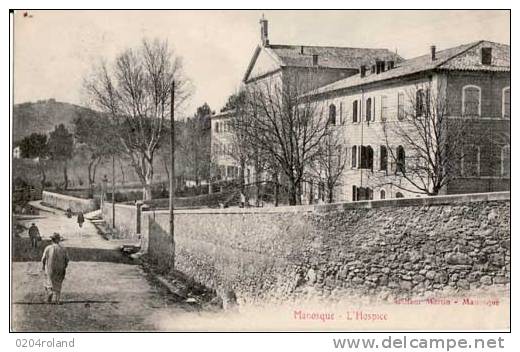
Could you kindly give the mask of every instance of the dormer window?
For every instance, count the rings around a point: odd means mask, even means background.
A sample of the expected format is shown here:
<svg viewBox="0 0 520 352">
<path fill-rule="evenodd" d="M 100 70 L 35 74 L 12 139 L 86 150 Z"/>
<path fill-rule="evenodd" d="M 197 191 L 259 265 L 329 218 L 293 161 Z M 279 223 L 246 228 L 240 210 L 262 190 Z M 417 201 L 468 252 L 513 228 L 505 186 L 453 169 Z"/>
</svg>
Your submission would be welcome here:
<svg viewBox="0 0 520 352">
<path fill-rule="evenodd" d="M 490 47 L 483 47 L 481 50 L 481 54 L 482 64 L 485 65 L 491 65 L 492 61 L 492 48 Z"/>
<path fill-rule="evenodd" d="M 377 74 L 381 73 L 385 71 L 385 61 L 378 61 L 380 60 L 376 61 L 376 72 Z"/>
</svg>

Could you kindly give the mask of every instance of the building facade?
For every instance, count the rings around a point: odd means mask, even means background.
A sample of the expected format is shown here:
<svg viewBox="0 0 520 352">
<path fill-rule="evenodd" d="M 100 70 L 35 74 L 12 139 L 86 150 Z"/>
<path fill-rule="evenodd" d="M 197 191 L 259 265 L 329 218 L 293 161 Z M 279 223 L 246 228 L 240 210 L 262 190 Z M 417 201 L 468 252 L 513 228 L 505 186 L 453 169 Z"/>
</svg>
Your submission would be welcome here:
<svg viewBox="0 0 520 352">
<path fill-rule="evenodd" d="M 428 119 L 426 101 L 436 114 L 446 122 L 447 134 L 453 136 L 462 128 L 465 132 L 447 142 L 461 148 L 460 156 L 453 156 L 451 172 L 456 172 L 456 176 L 445 185 L 439 194 L 473 193 L 509 190 L 510 186 L 510 48 L 506 45 L 484 41 L 480 41 L 437 52 L 434 46 L 429 54 L 388 67 L 387 63 L 374 62 L 370 67 L 360 67 L 358 74 L 318 89 L 313 96 L 340 113 L 334 123 L 344 137 L 346 152 L 350 161 L 338 185 L 335 200 L 346 200 L 381 199 L 399 197 L 412 197 L 424 195 L 421 177 L 402 177 L 402 173 L 414 168 L 414 153 L 424 142 L 425 135 L 412 129 L 408 131 L 408 142 L 402 138 L 400 127 L 388 127 L 402 125 L 408 117 Z"/>
<path fill-rule="evenodd" d="M 426 55 L 406 60 L 386 49 L 376 49 L 283 45 L 274 45 L 269 43 L 266 19 L 260 22 L 262 43 L 256 47 L 243 79 L 243 89 L 275 83 L 283 90 L 290 86 L 292 79 L 312 73 L 312 84 L 302 93 L 320 103 L 330 115 L 331 128 L 335 128 L 342 141 L 345 155 L 349 161 L 340 178 L 334 191 L 333 201 L 395 198 L 424 196 L 428 187 L 420 174 L 408 176 L 415 169 L 420 170 L 420 157 L 416 152 L 421 146 L 413 142 L 421 140 L 420 130 L 410 133 L 405 139 L 395 132 L 410 115 L 428 120 L 434 108 L 450 136 L 450 142 L 438 143 L 433 148 L 440 152 L 444 145 L 456 146 L 462 152 L 450 161 L 449 172 L 457 175 L 432 194 L 477 193 L 510 189 L 510 47 L 503 44 L 481 41 L 439 51 L 432 46 Z M 228 126 L 233 117 L 233 110 L 212 116 L 212 158 L 218 166 L 220 177 L 224 179 L 239 177 L 240 167 L 233 155 L 231 132 Z M 322 181 L 303 183 L 301 203 L 311 203 L 325 199 Z M 248 167 L 243 176 L 251 179 L 254 170 Z M 465 134 L 456 136 L 463 129 Z M 438 119 L 430 118 L 430 124 Z"/>
<path fill-rule="evenodd" d="M 234 140 L 231 125 L 236 112 L 233 110 L 227 110 L 211 116 L 211 156 L 212 169 L 211 174 L 214 182 L 225 181 L 231 181 L 237 179 L 240 174 L 240 160 L 234 152 L 236 142 Z M 249 184 L 249 179 L 252 171 L 246 165 L 245 175 L 246 179 L 245 182 Z"/>
</svg>

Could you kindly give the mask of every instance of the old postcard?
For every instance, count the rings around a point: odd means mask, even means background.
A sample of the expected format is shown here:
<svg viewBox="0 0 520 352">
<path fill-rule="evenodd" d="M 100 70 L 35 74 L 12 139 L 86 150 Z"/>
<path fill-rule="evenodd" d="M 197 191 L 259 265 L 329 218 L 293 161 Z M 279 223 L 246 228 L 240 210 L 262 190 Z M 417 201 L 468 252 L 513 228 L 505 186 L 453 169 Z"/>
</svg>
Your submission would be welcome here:
<svg viewBox="0 0 520 352">
<path fill-rule="evenodd" d="M 13 95 L 11 123 L 11 332 L 271 331 L 510 331 L 511 233 L 511 109 L 510 10 L 442 10 L 186 11 L 16 10 L 11 13 Z"/>
</svg>

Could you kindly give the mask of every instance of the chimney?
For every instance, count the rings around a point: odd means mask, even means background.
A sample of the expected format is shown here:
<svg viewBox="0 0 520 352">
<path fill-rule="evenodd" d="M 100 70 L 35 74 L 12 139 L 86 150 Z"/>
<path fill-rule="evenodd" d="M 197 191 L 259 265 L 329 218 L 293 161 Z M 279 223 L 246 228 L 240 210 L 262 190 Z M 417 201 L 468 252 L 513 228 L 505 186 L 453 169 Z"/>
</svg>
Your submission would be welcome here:
<svg viewBox="0 0 520 352">
<path fill-rule="evenodd" d="M 261 31 L 261 38 L 262 46 L 264 46 L 264 47 L 269 45 L 268 32 L 268 22 L 265 18 L 263 14 L 262 17 L 259 22 L 260 23 Z"/>
<path fill-rule="evenodd" d="M 313 54 L 312 57 L 313 62 L 313 66 L 317 66 L 318 64 L 318 56 L 317 54 Z"/>
<path fill-rule="evenodd" d="M 431 60 L 434 61 L 436 60 L 436 47 L 437 46 L 433 45 L 430 47 L 431 51 Z"/>
<path fill-rule="evenodd" d="M 366 76 L 366 67 L 365 65 L 361 65 L 360 68 L 360 77 L 363 78 Z"/>
</svg>

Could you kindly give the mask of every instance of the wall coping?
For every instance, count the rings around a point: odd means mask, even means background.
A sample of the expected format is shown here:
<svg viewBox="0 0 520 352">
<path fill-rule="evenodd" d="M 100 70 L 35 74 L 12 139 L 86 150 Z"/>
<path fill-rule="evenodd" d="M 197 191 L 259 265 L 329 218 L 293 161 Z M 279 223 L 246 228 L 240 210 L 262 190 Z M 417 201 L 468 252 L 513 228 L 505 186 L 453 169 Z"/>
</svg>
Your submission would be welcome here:
<svg viewBox="0 0 520 352">
<path fill-rule="evenodd" d="M 317 205 L 316 206 L 316 212 L 324 212 L 345 209 L 356 209 L 388 207 L 428 206 L 446 205 L 477 202 L 498 201 L 505 201 L 510 200 L 510 192 L 489 192 L 487 193 L 478 193 L 436 196 L 424 197 L 419 197 L 397 198 L 381 200 L 371 200 L 352 202 L 347 202 Z"/>
<path fill-rule="evenodd" d="M 399 198 L 380 200 L 372 200 L 352 202 L 342 202 L 327 204 L 295 206 L 289 206 L 258 208 L 229 208 L 219 209 L 215 208 L 197 209 L 178 209 L 174 210 L 174 214 L 257 214 L 280 213 L 303 213 L 314 212 L 321 213 L 346 209 L 365 209 L 385 207 L 431 206 L 457 204 L 464 203 L 494 201 L 506 201 L 510 200 L 510 192 L 491 192 L 489 193 L 479 193 L 455 195 L 448 195 L 425 197 L 403 198 Z M 147 210 L 146 213 L 163 214 L 169 214 L 169 210 Z"/>
<path fill-rule="evenodd" d="M 47 191 L 43 191 L 42 193 L 42 197 L 43 199 L 43 195 L 47 195 L 52 196 L 63 199 L 76 201 L 87 202 L 92 202 L 96 200 L 92 199 L 88 199 L 76 197 L 68 195 L 63 195 L 65 194 L 51 192 Z"/>
</svg>

